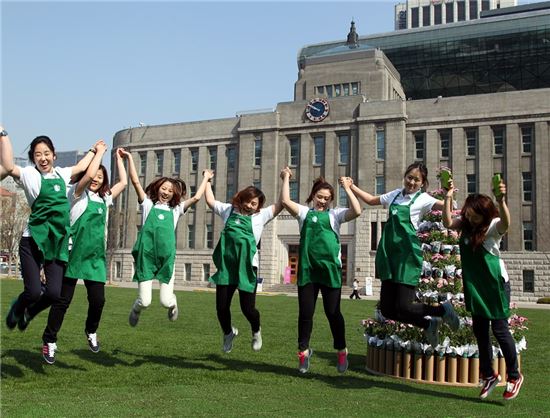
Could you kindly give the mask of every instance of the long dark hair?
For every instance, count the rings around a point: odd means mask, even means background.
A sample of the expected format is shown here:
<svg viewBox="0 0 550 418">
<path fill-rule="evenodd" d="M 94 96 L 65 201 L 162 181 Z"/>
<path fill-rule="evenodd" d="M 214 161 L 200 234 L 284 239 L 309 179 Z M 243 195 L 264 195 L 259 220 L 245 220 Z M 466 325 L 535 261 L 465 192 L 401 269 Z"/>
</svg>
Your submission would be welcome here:
<svg viewBox="0 0 550 418">
<path fill-rule="evenodd" d="M 111 193 L 111 192 L 109 184 L 109 176 L 106 167 L 100 164 L 99 169 L 100 170 L 101 170 L 103 174 L 103 183 L 97 192 L 102 198 L 106 195 Z"/>
<path fill-rule="evenodd" d="M 472 194 L 467 197 L 461 211 L 461 229 L 463 234 L 471 240 L 473 248 L 476 249 L 481 245 L 485 238 L 486 233 L 491 221 L 499 215 L 498 210 L 493 201 L 489 196 L 482 194 Z M 469 209 L 483 217 L 482 222 L 478 225 L 472 225 L 466 217 L 466 211 Z"/>
<path fill-rule="evenodd" d="M 313 199 L 315 195 L 319 190 L 323 189 L 327 189 L 330 191 L 331 197 L 331 201 L 334 201 L 334 189 L 332 185 L 330 184 L 321 176 L 314 180 L 314 182 L 309 196 L 305 202 L 309 204 Z"/>
<path fill-rule="evenodd" d="M 28 156 L 30 162 L 34 163 L 34 153 L 35 149 L 38 144 L 43 143 L 50 149 L 54 156 L 55 157 L 56 156 L 55 149 L 53 143 L 49 137 L 43 135 L 35 138 L 31 143 L 29 147 Z"/>
<path fill-rule="evenodd" d="M 237 208 L 241 213 L 243 208 L 244 203 L 249 201 L 257 197 L 259 202 L 256 212 L 258 212 L 262 208 L 265 203 L 266 198 L 263 192 L 259 189 L 253 186 L 249 186 L 235 194 L 232 199 L 232 205 Z"/>
<path fill-rule="evenodd" d="M 186 194 L 186 187 L 185 183 L 180 179 L 175 179 L 167 177 L 162 177 L 157 179 L 152 182 L 146 187 L 145 192 L 151 200 L 155 203 L 158 201 L 158 194 L 159 190 L 163 183 L 168 182 L 172 183 L 173 189 L 173 195 L 172 199 L 168 203 L 170 207 L 174 207 L 180 204 L 182 198 L 184 198 Z"/>
<path fill-rule="evenodd" d="M 409 165 L 406 170 L 403 177 L 406 177 L 409 172 L 415 169 L 418 169 L 422 177 L 422 185 L 421 190 L 424 191 L 428 188 L 429 184 L 428 175 L 428 170 L 426 166 L 422 163 L 420 162 L 416 162 Z"/>
</svg>

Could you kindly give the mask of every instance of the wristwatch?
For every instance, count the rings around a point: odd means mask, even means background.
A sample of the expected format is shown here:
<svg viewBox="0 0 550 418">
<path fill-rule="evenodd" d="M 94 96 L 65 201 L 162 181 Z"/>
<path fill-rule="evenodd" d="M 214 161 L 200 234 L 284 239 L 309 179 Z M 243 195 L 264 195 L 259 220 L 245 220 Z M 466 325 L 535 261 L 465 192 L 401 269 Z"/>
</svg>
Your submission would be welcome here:
<svg viewBox="0 0 550 418">
<path fill-rule="evenodd" d="M 8 132 L 6 130 L 2 130 L 1 132 L 0 130 L 0 137 L 8 136 Z"/>
</svg>

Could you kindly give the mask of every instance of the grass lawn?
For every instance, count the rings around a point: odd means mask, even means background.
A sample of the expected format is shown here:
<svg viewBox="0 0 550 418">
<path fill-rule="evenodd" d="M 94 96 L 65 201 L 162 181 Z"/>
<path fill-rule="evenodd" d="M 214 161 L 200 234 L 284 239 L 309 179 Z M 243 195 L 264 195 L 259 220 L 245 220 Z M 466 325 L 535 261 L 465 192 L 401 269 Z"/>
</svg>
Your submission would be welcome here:
<svg viewBox="0 0 550 418">
<path fill-rule="evenodd" d="M 406 382 L 390 378 L 370 375 L 364 371 L 366 347 L 359 321 L 372 315 L 375 302 L 342 300 L 342 308 L 346 319 L 350 369 L 342 376 L 335 369 L 336 359 L 327 322 L 319 299 L 311 344 L 315 351 L 309 374 L 300 375 L 297 370 L 297 299 L 293 297 L 259 295 L 257 304 L 262 316 L 263 349 L 257 353 L 251 350 L 251 336 L 248 324 L 240 312 L 237 294 L 233 302 L 233 321 L 240 331 L 230 355 L 221 352 L 222 335 L 216 318 L 214 294 L 210 292 L 177 292 L 180 312 L 179 320 L 173 323 L 167 320 L 167 311 L 160 307 L 157 290 L 150 308 L 142 314 L 139 325 L 133 330 L 127 323 L 129 309 L 137 293 L 136 289 L 107 287 L 107 300 L 98 334 L 103 349 L 96 355 L 88 349 L 83 330 L 87 304 L 85 287 L 79 285 L 59 337 L 55 365 L 47 365 L 41 357 L 41 337 L 46 320 L 46 311 L 38 316 L 24 333 L 6 330 L 4 319 L 10 302 L 22 289 L 22 281 L 1 280 L 1 413 L 2 417 L 149 416 L 232 416 L 319 417 L 384 416 L 393 417 L 412 416 L 431 417 L 550 416 L 549 388 L 550 366 L 550 310 L 521 310 L 529 319 L 528 350 L 522 353 L 522 365 L 525 381 L 518 399 L 505 403 L 501 397 L 504 388 L 498 387 L 487 402 L 478 401 L 478 388 L 456 388 Z"/>
</svg>

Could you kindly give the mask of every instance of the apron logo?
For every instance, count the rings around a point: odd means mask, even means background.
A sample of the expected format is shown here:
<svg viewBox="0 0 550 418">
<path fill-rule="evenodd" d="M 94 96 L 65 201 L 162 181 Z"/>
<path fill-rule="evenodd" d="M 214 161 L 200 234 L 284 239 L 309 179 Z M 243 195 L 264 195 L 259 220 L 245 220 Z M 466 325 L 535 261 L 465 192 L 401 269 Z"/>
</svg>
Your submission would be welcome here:
<svg viewBox="0 0 550 418">
<path fill-rule="evenodd" d="M 239 219 L 237 219 L 236 221 L 235 219 L 235 224 L 236 224 L 240 225 L 241 223 Z"/>
<path fill-rule="evenodd" d="M 398 211 L 397 209 L 392 209 L 391 213 L 393 214 L 391 215 L 396 215 Z"/>
<path fill-rule="evenodd" d="M 98 213 L 101 214 L 103 213 L 103 208 L 98 208 Z"/>
<path fill-rule="evenodd" d="M 313 216 L 312 219 L 312 220 L 315 224 L 318 220 L 318 217 L 317 216 Z"/>
<path fill-rule="evenodd" d="M 159 214 L 158 217 L 158 219 L 163 220 L 165 219 L 163 218 L 165 218 L 163 214 Z"/>
<path fill-rule="evenodd" d="M 55 186 L 54 184 L 54 189 L 57 193 L 58 192 L 62 189 L 61 188 L 60 186 L 56 184 Z"/>
</svg>

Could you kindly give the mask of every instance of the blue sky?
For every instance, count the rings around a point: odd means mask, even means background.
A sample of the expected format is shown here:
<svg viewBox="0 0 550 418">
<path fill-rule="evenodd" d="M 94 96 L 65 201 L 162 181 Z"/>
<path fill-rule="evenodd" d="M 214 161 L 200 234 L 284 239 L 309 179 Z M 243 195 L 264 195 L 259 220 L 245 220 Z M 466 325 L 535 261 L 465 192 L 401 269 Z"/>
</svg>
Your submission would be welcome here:
<svg viewBox="0 0 550 418">
<path fill-rule="evenodd" d="M 345 39 L 353 17 L 360 35 L 393 31 L 393 2 L 381 1 L 341 2 L 314 1 L 296 2 L 228 2 L 147 2 L 141 1 L 103 2 L 44 2 L 1 1 L 2 55 L 2 97 L 1 122 L 9 132 L 17 155 L 21 155 L 34 137 L 41 134 L 50 136 L 58 150 L 86 149 L 99 137 L 111 144 L 114 133 L 129 126 L 138 126 L 140 122 L 150 125 L 232 117 L 239 111 L 274 107 L 278 102 L 293 101 L 293 85 L 297 76 L 296 55 L 302 46 L 327 41 Z"/>
</svg>

